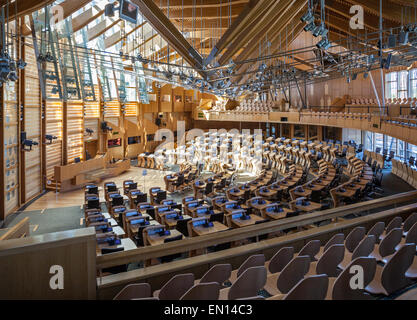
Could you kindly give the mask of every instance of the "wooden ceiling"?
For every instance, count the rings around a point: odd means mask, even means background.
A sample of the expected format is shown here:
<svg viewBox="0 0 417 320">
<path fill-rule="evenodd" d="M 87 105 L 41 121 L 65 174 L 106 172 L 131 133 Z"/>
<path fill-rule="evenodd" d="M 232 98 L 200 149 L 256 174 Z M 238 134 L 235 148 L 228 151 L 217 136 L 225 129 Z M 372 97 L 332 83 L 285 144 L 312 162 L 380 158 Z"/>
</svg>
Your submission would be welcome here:
<svg viewBox="0 0 417 320">
<path fill-rule="evenodd" d="M 307 0 L 131 0 L 138 5 L 146 21 L 130 32 L 143 28 L 148 24 L 157 32 L 151 37 L 162 37 L 169 46 L 169 51 L 177 60 L 181 57 L 186 64 L 196 69 L 202 76 L 206 75 L 203 66 L 209 64 L 227 65 L 232 60 L 237 62 L 285 51 L 303 30 L 304 24 L 299 19 L 307 11 Z M 358 42 L 364 34 L 379 31 L 379 0 L 326 0 L 326 25 L 329 30 L 329 39 L 335 41 L 341 38 L 350 37 Z M 415 10 L 417 1 L 413 0 L 383 0 L 383 25 L 385 29 L 397 27 L 403 24 L 416 22 Z M 74 32 L 83 28 L 91 29 L 98 24 L 96 20 L 101 19 L 105 11 L 99 10 L 97 14 L 87 13 L 91 6 L 78 16 L 72 15 L 89 4 L 90 0 L 65 0 L 61 5 L 64 9 L 65 17 L 72 16 Z M 352 5 L 361 5 L 365 9 L 364 22 L 365 30 L 353 30 L 348 27 L 351 16 L 349 12 Z M 24 16 L 46 4 L 52 4 L 54 1 L 28 0 L 15 0 L 17 4 L 17 16 Z M 96 37 L 115 25 L 122 26 L 122 21 L 116 18 L 111 22 L 104 23 L 95 33 Z M 290 58 L 300 70 L 311 68 L 311 64 L 304 62 L 302 58 L 294 55 Z M 163 46 L 157 54 L 153 53 L 146 57 L 167 61 L 168 48 Z M 260 63 L 247 63 L 237 65 L 237 72 L 244 73 L 257 67 Z M 110 44 L 114 45 L 124 39 L 116 37 Z M 239 77 L 238 82 L 246 81 L 251 75 Z M 10 5 L 11 16 L 15 15 L 14 5 Z M 6 0 L 0 0 L 0 4 L 5 5 Z M 27 34 L 31 31 L 27 27 L 24 29 Z M 149 37 L 142 42 L 150 41 Z"/>
</svg>

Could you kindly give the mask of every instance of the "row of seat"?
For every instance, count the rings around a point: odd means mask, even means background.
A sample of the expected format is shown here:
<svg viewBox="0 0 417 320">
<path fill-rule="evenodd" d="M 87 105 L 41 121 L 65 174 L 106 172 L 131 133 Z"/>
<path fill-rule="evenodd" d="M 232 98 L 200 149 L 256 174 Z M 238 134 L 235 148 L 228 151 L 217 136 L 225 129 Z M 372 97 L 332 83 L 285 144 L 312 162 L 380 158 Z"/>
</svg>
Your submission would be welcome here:
<svg viewBox="0 0 417 320">
<path fill-rule="evenodd" d="M 408 164 L 398 160 L 394 159 L 392 159 L 392 173 L 408 183 L 409 184 L 415 188 L 417 188 L 417 169 L 410 166 Z"/>
<path fill-rule="evenodd" d="M 310 240 L 297 254 L 292 247 L 283 247 L 267 262 L 263 254 L 256 254 L 245 260 L 238 269 L 232 270 L 231 264 L 221 264 L 213 266 L 201 279 L 195 280 L 194 274 L 182 274 L 174 276 L 159 290 L 152 292 L 149 284 L 135 284 L 129 285 L 116 295 L 114 299 L 147 299 L 176 300 L 180 299 L 207 300 L 264 299 L 258 292 L 265 290 L 270 300 L 289 299 L 370 299 L 381 295 L 387 296 L 404 288 L 417 278 L 417 262 L 416 253 L 417 233 L 417 213 L 413 213 L 403 222 L 401 217 L 394 217 L 385 229 L 384 221 L 377 222 L 367 233 L 365 227 L 356 227 L 346 236 L 342 233 L 336 234 L 322 247 L 319 240 Z M 363 286 L 356 288 L 351 286 L 352 275 L 359 267 L 363 269 Z"/>
</svg>

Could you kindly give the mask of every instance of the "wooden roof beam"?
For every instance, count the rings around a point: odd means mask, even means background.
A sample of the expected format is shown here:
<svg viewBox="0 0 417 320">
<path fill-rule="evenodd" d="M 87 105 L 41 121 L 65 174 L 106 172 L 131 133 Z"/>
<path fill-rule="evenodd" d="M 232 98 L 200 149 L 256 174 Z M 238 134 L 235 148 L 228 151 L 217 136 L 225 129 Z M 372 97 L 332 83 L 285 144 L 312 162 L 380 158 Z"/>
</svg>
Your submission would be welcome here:
<svg viewBox="0 0 417 320">
<path fill-rule="evenodd" d="M 397 22 L 397 23 L 401 23 L 401 6 L 397 4 L 384 0 L 382 6 L 382 14 L 383 18 Z M 379 16 L 380 10 L 380 0 L 345 0 L 353 5 L 361 5 L 364 9 L 373 14 Z M 405 23 L 412 22 L 407 20 L 408 16 L 404 16 Z M 412 19 L 414 21 L 414 14 Z"/>
<path fill-rule="evenodd" d="M 277 13 L 283 1 L 275 1 L 271 3 L 269 3 L 265 6 L 259 16 L 253 20 L 251 22 L 243 31 L 232 40 L 227 49 L 222 55 L 219 60 L 219 64 L 222 65 L 228 62 L 240 48 L 244 45 L 251 39 L 255 37 L 264 24 L 268 24 L 268 22 L 275 18 Z"/>
<path fill-rule="evenodd" d="M 169 8 L 172 9 L 176 9 L 181 10 L 182 8 L 187 9 L 191 9 L 194 7 L 193 0 L 169 0 Z M 228 7 L 229 5 L 229 1 L 222 1 L 220 4 L 219 0 L 204 0 L 204 2 L 202 3 L 196 3 L 196 6 L 204 8 L 213 8 Z M 231 0 L 230 2 L 232 6 L 243 4 L 247 4 L 250 0 Z M 168 1 L 166 0 L 162 1 L 162 5 L 158 6 L 162 9 L 167 9 L 168 7 Z"/>
<path fill-rule="evenodd" d="M 212 60 L 216 58 L 232 39 L 249 23 L 254 13 L 258 11 L 262 6 L 264 4 L 264 0 L 251 0 L 245 7 L 239 15 L 234 21 L 230 27 L 222 36 L 210 53 L 205 62 L 205 64 L 209 64 Z"/>
<path fill-rule="evenodd" d="M 140 11 L 148 22 L 160 35 L 168 43 L 172 46 L 174 50 L 184 57 L 184 58 L 193 68 L 197 69 L 202 76 L 205 76 L 205 72 L 202 71 L 203 65 L 203 59 L 199 53 L 192 47 L 184 37 L 152 0 L 132 0 L 132 2 L 139 6 Z"/>
<path fill-rule="evenodd" d="M 252 38 L 252 40 L 247 44 L 247 49 L 240 54 L 236 59 L 236 61 L 240 61 L 244 60 L 252 53 L 256 50 L 258 52 L 258 46 L 261 39 L 267 34 L 269 39 L 273 40 L 277 37 L 288 24 L 294 19 L 304 7 L 307 2 L 304 0 L 292 0 L 283 2 L 282 10 L 279 13 L 279 17 L 272 20 L 271 24 L 267 26 L 261 30 L 258 36 Z"/>
</svg>

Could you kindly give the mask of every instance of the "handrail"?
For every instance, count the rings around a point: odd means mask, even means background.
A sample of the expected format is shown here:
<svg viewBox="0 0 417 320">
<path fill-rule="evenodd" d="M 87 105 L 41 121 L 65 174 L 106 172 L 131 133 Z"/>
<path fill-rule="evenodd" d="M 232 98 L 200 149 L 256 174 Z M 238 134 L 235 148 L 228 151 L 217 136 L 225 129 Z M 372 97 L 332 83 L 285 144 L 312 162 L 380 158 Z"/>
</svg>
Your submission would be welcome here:
<svg viewBox="0 0 417 320">
<path fill-rule="evenodd" d="M 354 213 L 358 213 L 391 205 L 395 206 L 402 203 L 415 200 L 417 196 L 417 190 L 403 193 L 369 201 L 306 214 L 280 220 L 245 227 L 192 238 L 188 238 L 181 240 L 161 245 L 139 248 L 131 250 L 104 255 L 97 257 L 96 264 L 99 269 L 151 259 L 173 254 L 186 252 L 224 243 L 236 241 L 256 236 L 287 229 L 309 225 L 313 223 L 341 217 Z"/>
<path fill-rule="evenodd" d="M 23 236 L 29 236 L 29 219 L 30 218 L 26 217 L 19 222 L 14 226 L 8 229 L 7 232 L 0 236 L 0 241 L 2 240 L 6 240 L 20 238 Z"/>
<path fill-rule="evenodd" d="M 417 144 L 416 124 L 417 120 L 415 117 L 407 118 L 400 114 L 392 115 L 377 113 L 346 112 L 346 110 L 338 112 L 332 111 L 301 109 L 292 111 L 279 111 L 260 113 L 253 111 L 211 111 L 205 113 L 205 116 L 201 117 L 197 116 L 193 120 L 214 121 L 239 122 L 262 122 L 324 126 L 348 128 L 379 133 L 387 135 L 415 145 Z M 365 108 L 365 105 L 357 108 Z"/>
</svg>

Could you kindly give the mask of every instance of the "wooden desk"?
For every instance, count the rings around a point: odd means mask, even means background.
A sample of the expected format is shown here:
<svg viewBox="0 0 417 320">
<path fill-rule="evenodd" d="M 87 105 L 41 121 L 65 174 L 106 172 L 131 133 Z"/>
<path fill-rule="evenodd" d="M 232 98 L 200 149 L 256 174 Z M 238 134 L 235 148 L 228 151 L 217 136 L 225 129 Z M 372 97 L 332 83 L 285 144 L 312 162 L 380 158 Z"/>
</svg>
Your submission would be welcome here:
<svg viewBox="0 0 417 320">
<path fill-rule="evenodd" d="M 164 218 L 165 225 L 170 229 L 175 229 L 179 220 L 173 219 L 168 219 Z M 187 220 L 192 219 L 192 217 L 188 215 L 181 215 L 183 216 L 183 220 Z"/>
<path fill-rule="evenodd" d="M 114 249 L 123 247 L 125 252 L 126 251 L 136 249 L 137 249 L 137 247 L 135 243 L 129 238 L 123 238 L 122 240 L 121 238 L 121 243 L 120 245 L 108 246 L 107 244 L 103 244 L 97 245 L 96 250 L 96 255 L 98 256 L 102 256 L 101 249 L 106 248 Z"/>
<path fill-rule="evenodd" d="M 281 212 L 274 212 L 276 211 L 271 212 L 263 211 L 264 216 L 265 214 L 264 218 L 269 218 L 273 220 L 277 220 L 286 218 L 286 217 L 288 213 L 292 213 L 295 212 L 285 207 L 282 207 L 283 211 Z"/>
<path fill-rule="evenodd" d="M 342 192 L 338 190 L 334 192 L 334 194 L 340 197 L 351 198 L 356 192 L 356 190 L 349 189 L 345 188 L 347 190 L 344 192 Z"/>
<path fill-rule="evenodd" d="M 183 234 L 178 231 L 179 230 L 174 229 L 172 230 L 170 230 L 171 235 L 158 236 L 160 235 L 150 235 L 152 236 L 146 235 L 146 239 L 144 239 L 146 242 L 146 244 L 152 246 L 164 244 L 164 239 L 175 237 Z"/>
<path fill-rule="evenodd" d="M 300 197 L 304 197 L 307 198 L 311 195 L 312 191 L 311 189 L 307 188 L 302 188 L 305 189 L 301 192 L 302 191 L 294 191 L 294 196 L 295 194 L 296 198 Z"/>
<path fill-rule="evenodd" d="M 197 236 L 199 236 L 214 233 L 224 231 L 229 229 L 228 227 L 219 222 L 215 221 L 213 223 L 213 227 L 209 227 L 199 226 L 196 227 L 192 226 L 192 230 L 193 234 L 192 236 L 194 236 L 194 234 Z"/>
<path fill-rule="evenodd" d="M 314 186 L 308 185 L 303 188 L 306 189 L 313 191 L 320 191 L 325 188 L 325 185 L 322 185 L 317 183 L 316 185 L 315 181 L 312 185 Z"/>
<path fill-rule="evenodd" d="M 235 219 L 231 219 L 231 223 L 237 227 L 243 227 L 251 225 L 253 225 L 258 221 L 264 221 L 265 219 L 259 216 L 252 214 L 249 215 L 251 218 L 248 220 Z"/>
<path fill-rule="evenodd" d="M 259 191 L 259 196 L 269 199 L 275 197 L 277 194 L 278 192 L 279 191 L 271 188 L 268 188 L 268 191 L 264 192 L 266 191 Z"/>
<path fill-rule="evenodd" d="M 129 224 L 129 230 L 133 236 L 135 234 L 138 232 L 140 226 L 138 225 L 133 225 Z M 149 220 L 150 224 L 146 226 L 157 226 L 161 225 L 160 223 L 154 220 Z M 140 216 L 139 219 L 141 218 Z"/>
<path fill-rule="evenodd" d="M 311 203 L 307 206 L 299 205 L 298 206 L 295 202 L 294 205 L 297 210 L 307 212 L 316 211 L 320 209 L 321 209 L 321 204 L 309 201 Z"/>
</svg>

